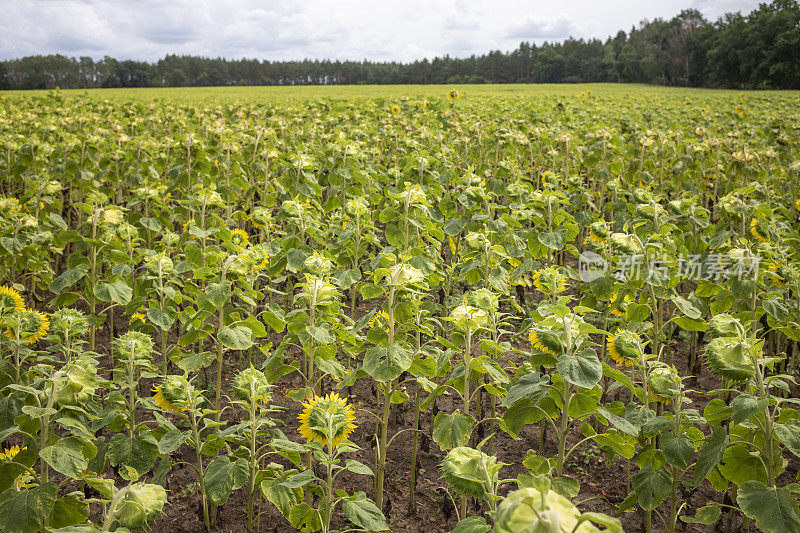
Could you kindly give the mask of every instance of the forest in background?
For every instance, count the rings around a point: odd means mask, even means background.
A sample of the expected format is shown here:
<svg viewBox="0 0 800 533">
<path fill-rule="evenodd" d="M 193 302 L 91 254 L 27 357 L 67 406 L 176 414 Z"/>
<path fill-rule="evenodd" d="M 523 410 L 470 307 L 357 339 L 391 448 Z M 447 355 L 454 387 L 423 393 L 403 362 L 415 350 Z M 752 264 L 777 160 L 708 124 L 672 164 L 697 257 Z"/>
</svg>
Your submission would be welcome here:
<svg viewBox="0 0 800 533">
<path fill-rule="evenodd" d="M 695 9 L 684 10 L 671 19 L 645 20 L 628 32 L 621 31 L 605 40 L 568 38 L 562 42 L 522 43 L 513 51 L 491 51 L 483 55 L 460 58 L 445 56 L 405 63 L 393 62 L 314 60 L 278 61 L 169 55 L 153 63 L 108 57 L 98 60 L 88 57 L 73 58 L 62 55 L 38 55 L 0 62 L 0 89 L 31 89 L 117 87 L 388 84 L 529 83 L 573 83 L 596 82 L 642 83 L 681 86 L 757 89 L 800 89 L 800 6 L 796 0 L 775 0 L 763 4 L 748 14 L 728 13 L 712 23 Z"/>
</svg>

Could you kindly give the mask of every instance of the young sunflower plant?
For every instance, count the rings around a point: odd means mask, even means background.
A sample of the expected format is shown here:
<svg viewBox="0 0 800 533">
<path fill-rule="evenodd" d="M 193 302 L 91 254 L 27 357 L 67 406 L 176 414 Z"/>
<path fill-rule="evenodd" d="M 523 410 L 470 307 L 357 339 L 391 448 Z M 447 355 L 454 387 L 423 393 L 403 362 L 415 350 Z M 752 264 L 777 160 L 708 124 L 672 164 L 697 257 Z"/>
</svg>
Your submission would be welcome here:
<svg viewBox="0 0 800 533">
<path fill-rule="evenodd" d="M 305 446 L 313 452 L 316 461 L 325 472 L 320 478 L 310 469 L 290 477 L 283 485 L 294 488 L 306 487 L 322 495 L 316 508 L 305 502 L 293 508 L 288 518 L 293 527 L 304 526 L 304 530 L 330 532 L 335 509 L 340 505 L 344 516 L 362 531 L 383 531 L 389 528 L 383 513 L 362 491 L 350 495 L 344 490 L 335 488 L 336 479 L 345 470 L 356 474 L 372 476 L 373 472 L 369 467 L 353 459 L 347 459 L 341 464 L 342 456 L 360 449 L 347 439 L 357 427 L 354 408 L 334 392 L 324 396 L 313 396 L 303 403 L 303 411 L 298 417 L 300 424 L 298 431 L 306 442 Z"/>
</svg>

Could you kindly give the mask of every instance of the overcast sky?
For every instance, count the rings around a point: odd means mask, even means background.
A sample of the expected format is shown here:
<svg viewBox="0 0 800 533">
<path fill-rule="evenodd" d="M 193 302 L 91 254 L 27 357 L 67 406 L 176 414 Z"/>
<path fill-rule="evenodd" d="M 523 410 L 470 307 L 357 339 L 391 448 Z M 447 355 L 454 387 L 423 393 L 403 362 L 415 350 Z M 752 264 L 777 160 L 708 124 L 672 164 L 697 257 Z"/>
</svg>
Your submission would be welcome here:
<svg viewBox="0 0 800 533">
<path fill-rule="evenodd" d="M 169 53 L 277 60 L 311 58 L 391 60 L 407 61 L 447 54 L 458 57 L 481 54 L 494 49 L 509 50 L 517 47 L 520 41 L 543 42 L 575 37 L 604 39 L 621 29 L 628 30 L 642 19 L 671 18 L 685 8 L 694 7 L 711 20 L 728 11 L 748 12 L 757 7 L 758 1 L 732 0 L 403 0 L 388 2 L 363 0 L 0 0 L 0 60 L 36 54 L 59 53 L 70 56 L 90 56 L 97 59 L 107 55 L 122 59 L 156 60 Z"/>
</svg>

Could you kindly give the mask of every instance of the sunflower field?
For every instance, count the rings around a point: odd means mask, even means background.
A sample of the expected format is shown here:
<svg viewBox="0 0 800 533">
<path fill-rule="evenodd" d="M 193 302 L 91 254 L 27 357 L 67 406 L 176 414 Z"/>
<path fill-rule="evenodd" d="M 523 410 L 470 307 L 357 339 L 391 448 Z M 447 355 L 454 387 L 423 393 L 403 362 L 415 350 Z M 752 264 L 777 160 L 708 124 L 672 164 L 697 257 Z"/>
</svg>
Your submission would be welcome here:
<svg viewBox="0 0 800 533">
<path fill-rule="evenodd" d="M 0 97 L 0 532 L 191 531 L 400 531 L 496 533 L 735 531 L 800 532 L 800 468 L 800 93 L 736 92 L 601 86 L 463 88 L 428 87 L 371 90 L 317 89 L 298 95 L 214 90 L 209 98 L 163 90 L 145 98 L 129 93 L 48 92 Z"/>
</svg>

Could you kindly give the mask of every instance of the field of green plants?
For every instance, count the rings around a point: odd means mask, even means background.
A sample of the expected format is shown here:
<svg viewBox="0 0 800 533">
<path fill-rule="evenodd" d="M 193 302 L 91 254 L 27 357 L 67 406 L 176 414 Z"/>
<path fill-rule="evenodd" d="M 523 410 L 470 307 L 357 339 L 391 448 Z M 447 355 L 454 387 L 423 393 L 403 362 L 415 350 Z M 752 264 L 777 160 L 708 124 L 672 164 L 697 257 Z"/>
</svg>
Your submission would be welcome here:
<svg viewBox="0 0 800 533">
<path fill-rule="evenodd" d="M 60 91 L 0 95 L 0 532 L 189 531 L 382 531 L 536 533 L 723 531 L 800 532 L 800 397 L 800 93 L 709 91 L 609 85 L 571 86 L 443 86 Z"/>
</svg>

